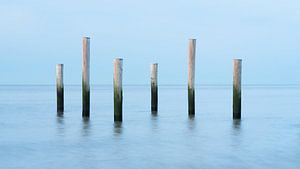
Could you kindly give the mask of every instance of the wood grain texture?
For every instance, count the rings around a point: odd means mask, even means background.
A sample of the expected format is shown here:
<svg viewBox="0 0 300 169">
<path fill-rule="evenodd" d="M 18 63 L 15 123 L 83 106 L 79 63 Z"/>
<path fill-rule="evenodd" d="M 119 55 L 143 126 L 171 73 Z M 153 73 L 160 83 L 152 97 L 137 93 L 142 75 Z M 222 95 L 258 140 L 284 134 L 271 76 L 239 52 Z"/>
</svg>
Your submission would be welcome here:
<svg viewBox="0 0 300 169">
<path fill-rule="evenodd" d="M 189 41 L 188 58 L 188 111 L 189 115 L 194 115 L 195 113 L 195 91 L 194 87 L 195 81 L 195 61 L 196 43 L 196 39 L 190 39 Z"/>
<path fill-rule="evenodd" d="M 115 58 L 117 59 L 114 59 L 114 72 L 113 79 L 114 97 L 114 121 L 117 122 L 122 122 L 123 118 L 122 117 L 122 113 L 123 97 L 122 80 L 123 63 L 123 59 L 119 58 Z"/>
<path fill-rule="evenodd" d="M 82 72 L 82 116 L 88 118 L 90 115 L 90 38 L 88 37 L 84 37 L 83 40 L 83 53 Z"/>
<path fill-rule="evenodd" d="M 64 109 L 64 92 L 63 75 L 63 64 L 57 64 L 56 67 L 56 82 L 57 98 L 57 112 L 59 113 L 63 113 Z"/>
<path fill-rule="evenodd" d="M 241 83 L 242 65 L 242 60 L 240 59 L 234 59 L 233 62 L 234 67 L 233 70 L 233 119 L 241 119 Z"/>
<path fill-rule="evenodd" d="M 157 113 L 158 109 L 158 80 L 157 75 L 158 77 L 158 64 L 156 63 L 152 64 L 151 64 L 150 68 L 151 80 L 151 109 L 152 113 Z"/>
</svg>

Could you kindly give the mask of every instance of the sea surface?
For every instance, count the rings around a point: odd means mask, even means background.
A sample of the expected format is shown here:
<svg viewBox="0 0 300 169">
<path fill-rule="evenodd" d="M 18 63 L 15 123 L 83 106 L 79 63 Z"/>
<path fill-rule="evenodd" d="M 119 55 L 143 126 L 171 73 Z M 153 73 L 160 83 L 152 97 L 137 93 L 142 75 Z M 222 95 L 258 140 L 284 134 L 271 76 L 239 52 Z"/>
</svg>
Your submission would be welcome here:
<svg viewBox="0 0 300 169">
<path fill-rule="evenodd" d="M 150 86 L 123 86 L 123 124 L 117 124 L 113 123 L 113 100 L 112 87 L 108 85 L 91 86 L 91 116 L 89 120 L 83 120 L 81 114 L 81 86 L 65 86 L 65 111 L 63 116 L 57 116 L 55 86 L 0 86 L 0 169 L 7 169 L 160 169 L 269 169 L 300 169 L 300 86 L 243 86 L 242 101 L 242 121 L 232 121 L 232 86 L 196 86 L 196 115 L 193 119 L 188 117 L 187 106 L 187 86 L 159 86 L 159 110 L 157 115 L 152 115 L 150 109 Z"/>
</svg>

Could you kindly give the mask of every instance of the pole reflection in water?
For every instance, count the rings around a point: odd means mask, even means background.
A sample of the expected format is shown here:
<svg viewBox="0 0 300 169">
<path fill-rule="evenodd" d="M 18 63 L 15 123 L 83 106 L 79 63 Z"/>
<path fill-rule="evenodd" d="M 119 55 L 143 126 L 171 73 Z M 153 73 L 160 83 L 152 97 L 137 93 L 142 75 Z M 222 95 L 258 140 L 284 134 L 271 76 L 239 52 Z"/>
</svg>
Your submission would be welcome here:
<svg viewBox="0 0 300 169">
<path fill-rule="evenodd" d="M 63 117 L 63 112 L 57 112 L 57 117 Z"/>
<path fill-rule="evenodd" d="M 151 116 L 151 120 L 154 121 L 156 121 L 158 119 L 158 115 L 159 114 L 155 113 L 152 112 Z"/>
<path fill-rule="evenodd" d="M 121 136 L 123 131 L 122 126 L 122 122 L 114 122 L 114 129 L 113 127 L 114 132 L 114 136 Z"/>
<path fill-rule="evenodd" d="M 235 120 L 233 120 L 232 124 L 232 128 L 234 133 L 232 134 L 236 133 L 237 135 L 240 131 L 241 125 L 241 120 L 237 119 Z"/>
<path fill-rule="evenodd" d="M 158 112 L 156 111 L 151 111 L 151 114 L 155 116 L 157 116 Z"/>
<path fill-rule="evenodd" d="M 242 135 L 242 123 L 240 119 L 236 119 L 232 121 L 232 125 L 231 136 L 232 144 L 231 142 L 232 147 L 239 148 L 243 139 L 241 133 Z"/>
<path fill-rule="evenodd" d="M 158 122 L 159 118 L 158 120 L 158 114 L 157 113 L 155 114 L 154 115 L 152 111 L 151 118 L 151 122 L 150 120 L 153 131 L 158 131 L 159 127 L 158 129 L 159 126 L 158 125 L 159 120 Z"/>
<path fill-rule="evenodd" d="M 60 114 L 57 114 L 56 118 L 57 130 L 58 133 L 56 133 L 60 136 L 63 136 L 64 134 L 64 117 L 62 113 L 58 113 Z"/>
<path fill-rule="evenodd" d="M 190 130 L 194 130 L 195 128 L 196 121 L 195 120 L 195 116 L 193 115 L 189 115 L 188 124 L 189 131 Z"/>
<path fill-rule="evenodd" d="M 90 118 L 83 118 L 82 121 L 82 136 L 85 136 L 83 137 L 91 135 L 90 134 L 91 129 L 89 128 L 91 128 L 91 124 L 89 123 L 91 123 L 89 119 Z"/>
</svg>

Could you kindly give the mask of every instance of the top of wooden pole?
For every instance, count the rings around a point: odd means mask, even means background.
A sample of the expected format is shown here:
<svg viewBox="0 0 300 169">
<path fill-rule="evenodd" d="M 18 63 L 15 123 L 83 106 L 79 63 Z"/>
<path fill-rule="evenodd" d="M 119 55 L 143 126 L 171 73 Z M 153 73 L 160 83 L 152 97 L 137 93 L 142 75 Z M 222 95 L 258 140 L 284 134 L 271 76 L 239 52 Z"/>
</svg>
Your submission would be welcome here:
<svg viewBox="0 0 300 169">
<path fill-rule="evenodd" d="M 195 66 L 196 44 L 196 39 L 189 39 L 188 54 L 188 84 L 189 88 L 194 88 L 195 72 Z"/>
</svg>

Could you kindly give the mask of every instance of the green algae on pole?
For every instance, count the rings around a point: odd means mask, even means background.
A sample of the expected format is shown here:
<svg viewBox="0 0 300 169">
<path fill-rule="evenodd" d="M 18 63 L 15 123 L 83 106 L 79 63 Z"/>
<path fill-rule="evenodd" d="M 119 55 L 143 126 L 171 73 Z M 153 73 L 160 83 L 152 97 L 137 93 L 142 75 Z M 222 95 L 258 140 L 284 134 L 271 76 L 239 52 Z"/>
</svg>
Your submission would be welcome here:
<svg viewBox="0 0 300 169">
<path fill-rule="evenodd" d="M 189 116 L 194 116 L 195 114 L 195 91 L 194 87 L 195 73 L 195 61 L 196 43 L 196 39 L 189 39 L 188 60 L 188 112 Z"/>
<path fill-rule="evenodd" d="M 234 66 L 233 75 L 233 119 L 241 119 L 241 80 L 242 64 L 242 60 L 240 59 L 234 59 L 233 62 Z"/>
<path fill-rule="evenodd" d="M 113 78 L 114 96 L 114 121 L 117 122 L 122 122 L 122 106 L 123 96 L 122 85 L 122 81 L 123 59 L 121 58 L 118 58 L 114 59 L 114 74 Z"/>
<path fill-rule="evenodd" d="M 57 98 L 57 113 L 62 114 L 64 110 L 64 92 L 63 75 L 63 64 L 57 64 L 56 67 L 56 82 Z"/>
<path fill-rule="evenodd" d="M 156 62 L 155 64 L 151 64 L 150 68 L 151 70 L 150 69 L 151 75 L 151 109 L 152 113 L 157 113 L 158 109 L 158 90 L 157 73 L 158 65 Z"/>
<path fill-rule="evenodd" d="M 88 37 L 84 37 L 83 40 L 83 54 L 82 73 L 82 117 L 87 118 L 90 116 L 90 38 Z"/>
</svg>

